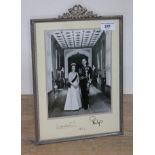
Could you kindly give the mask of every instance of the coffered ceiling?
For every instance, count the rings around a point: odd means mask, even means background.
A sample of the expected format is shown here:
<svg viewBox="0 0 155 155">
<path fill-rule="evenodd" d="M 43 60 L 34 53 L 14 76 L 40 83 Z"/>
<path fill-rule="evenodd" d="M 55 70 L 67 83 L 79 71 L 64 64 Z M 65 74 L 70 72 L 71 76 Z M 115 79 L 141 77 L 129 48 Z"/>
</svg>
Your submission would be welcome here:
<svg viewBox="0 0 155 155">
<path fill-rule="evenodd" d="M 57 41 L 60 46 L 64 49 L 68 48 L 72 48 L 89 47 L 93 47 L 96 43 L 100 37 L 102 33 L 103 32 L 99 29 L 84 29 L 82 30 L 67 30 L 57 31 L 53 31 L 52 34 Z"/>
</svg>

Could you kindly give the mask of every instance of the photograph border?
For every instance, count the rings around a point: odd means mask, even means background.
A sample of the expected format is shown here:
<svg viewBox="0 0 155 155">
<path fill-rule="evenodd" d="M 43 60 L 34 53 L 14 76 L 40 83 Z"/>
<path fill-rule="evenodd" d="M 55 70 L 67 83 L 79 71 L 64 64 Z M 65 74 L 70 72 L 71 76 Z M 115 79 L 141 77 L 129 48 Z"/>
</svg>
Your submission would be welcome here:
<svg viewBox="0 0 155 155">
<path fill-rule="evenodd" d="M 88 12 L 87 10 L 84 14 L 82 12 L 79 16 L 79 14 L 74 14 L 74 17 L 70 10 L 70 13 L 66 14 L 68 13 L 63 14 L 63 16 L 59 16 L 58 18 L 54 18 L 36 19 L 32 19 L 30 20 L 31 30 L 31 42 L 32 56 L 33 76 L 33 89 L 34 101 L 35 121 L 35 136 L 36 140 L 35 143 L 38 144 L 54 143 L 58 142 L 62 142 L 72 140 L 76 140 L 90 138 L 98 137 L 102 136 L 117 135 L 122 135 L 123 133 L 123 17 L 122 15 L 106 16 L 98 16 L 92 12 Z M 70 137 L 66 138 L 62 138 L 51 140 L 52 139 L 46 140 L 39 140 L 40 136 L 39 123 L 39 113 L 38 90 L 37 70 L 37 61 L 36 52 L 37 54 L 36 47 L 36 30 L 35 24 L 38 23 L 53 22 L 80 21 L 99 20 L 109 20 L 111 19 L 116 20 L 114 19 L 119 20 L 119 93 L 120 105 L 119 103 L 120 109 L 120 131 L 118 132 L 114 132 L 98 134 L 81 136 Z M 72 9 L 79 6 L 83 8 L 81 5 L 75 5 Z M 87 16 L 86 13 L 89 13 Z"/>
</svg>

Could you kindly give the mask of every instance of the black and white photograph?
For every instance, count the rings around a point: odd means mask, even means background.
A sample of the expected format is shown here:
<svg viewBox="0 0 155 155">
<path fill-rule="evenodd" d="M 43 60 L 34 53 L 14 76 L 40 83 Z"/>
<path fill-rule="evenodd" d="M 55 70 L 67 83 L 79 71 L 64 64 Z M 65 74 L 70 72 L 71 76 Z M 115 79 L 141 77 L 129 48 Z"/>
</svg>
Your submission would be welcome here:
<svg viewBox="0 0 155 155">
<path fill-rule="evenodd" d="M 64 29 L 52 31 L 54 30 L 46 30 L 44 33 L 45 40 L 46 66 L 46 85 L 48 100 L 47 106 L 48 110 L 48 118 L 63 117 L 67 116 L 80 115 L 100 113 L 107 113 L 111 112 L 111 77 L 112 77 L 111 73 L 112 39 L 112 31 L 104 31 L 99 28 L 93 29 Z"/>
</svg>

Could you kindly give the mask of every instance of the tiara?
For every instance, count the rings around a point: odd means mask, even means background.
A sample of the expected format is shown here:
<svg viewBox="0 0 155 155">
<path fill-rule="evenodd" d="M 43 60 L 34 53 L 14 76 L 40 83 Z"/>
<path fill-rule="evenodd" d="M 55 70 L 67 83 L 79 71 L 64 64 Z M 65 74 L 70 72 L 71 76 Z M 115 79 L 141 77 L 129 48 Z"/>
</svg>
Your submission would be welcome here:
<svg viewBox="0 0 155 155">
<path fill-rule="evenodd" d="M 76 66 L 76 63 L 71 63 L 71 66 Z"/>
</svg>

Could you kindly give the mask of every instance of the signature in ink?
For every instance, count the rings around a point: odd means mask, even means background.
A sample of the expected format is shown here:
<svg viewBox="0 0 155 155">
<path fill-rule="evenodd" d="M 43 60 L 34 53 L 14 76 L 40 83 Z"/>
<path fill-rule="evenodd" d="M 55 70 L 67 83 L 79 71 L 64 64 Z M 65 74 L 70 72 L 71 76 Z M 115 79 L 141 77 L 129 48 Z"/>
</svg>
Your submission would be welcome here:
<svg viewBox="0 0 155 155">
<path fill-rule="evenodd" d="M 103 122 L 103 120 L 100 120 L 95 117 L 97 116 L 90 116 L 89 119 L 92 123 L 94 125 L 96 125 L 101 126 L 101 125 Z"/>
<path fill-rule="evenodd" d="M 60 124 L 58 124 L 56 126 L 56 128 L 59 129 L 72 128 L 76 127 L 76 122 L 74 121 L 69 122 Z"/>
</svg>

